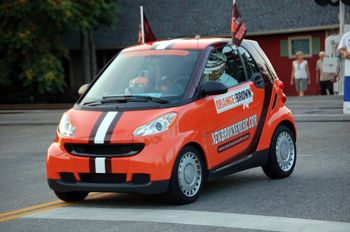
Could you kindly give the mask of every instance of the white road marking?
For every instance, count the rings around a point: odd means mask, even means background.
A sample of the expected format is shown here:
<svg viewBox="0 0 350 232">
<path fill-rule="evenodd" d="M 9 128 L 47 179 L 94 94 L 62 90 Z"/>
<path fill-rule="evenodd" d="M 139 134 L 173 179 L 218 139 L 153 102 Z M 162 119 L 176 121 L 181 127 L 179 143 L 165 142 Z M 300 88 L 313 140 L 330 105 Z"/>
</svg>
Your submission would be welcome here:
<svg viewBox="0 0 350 232">
<path fill-rule="evenodd" d="M 94 143 L 99 144 L 103 144 L 104 142 L 105 137 L 108 129 L 115 116 L 119 113 L 117 112 L 108 112 L 105 116 L 100 125 L 97 131 L 94 139 Z"/>
<path fill-rule="evenodd" d="M 310 232 L 324 232 L 329 231 L 346 232 L 350 232 L 350 223 L 315 220 L 281 217 L 255 215 L 251 215 L 230 213 L 223 213 L 202 211 L 180 210 L 144 209 L 110 208 L 76 207 L 64 207 L 26 216 L 23 218 L 48 219 L 85 220 L 114 221 L 131 221 L 146 222 L 167 223 L 208 226 L 235 228 L 243 229 L 262 230 L 285 232 L 293 232 L 297 231 Z"/>
<path fill-rule="evenodd" d="M 105 158 L 97 157 L 99 158 L 95 158 L 95 172 L 98 173 L 106 173 L 105 164 Z"/>
</svg>

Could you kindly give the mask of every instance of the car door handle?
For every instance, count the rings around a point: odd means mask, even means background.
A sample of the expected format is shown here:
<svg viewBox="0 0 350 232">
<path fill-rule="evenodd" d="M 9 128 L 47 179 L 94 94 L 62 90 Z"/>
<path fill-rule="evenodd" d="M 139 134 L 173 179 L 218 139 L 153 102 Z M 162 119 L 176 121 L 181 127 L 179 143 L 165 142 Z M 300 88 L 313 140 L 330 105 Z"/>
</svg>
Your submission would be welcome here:
<svg viewBox="0 0 350 232">
<path fill-rule="evenodd" d="M 264 81 L 262 76 L 261 73 L 253 73 L 251 79 L 255 86 L 259 88 L 264 88 Z"/>
</svg>

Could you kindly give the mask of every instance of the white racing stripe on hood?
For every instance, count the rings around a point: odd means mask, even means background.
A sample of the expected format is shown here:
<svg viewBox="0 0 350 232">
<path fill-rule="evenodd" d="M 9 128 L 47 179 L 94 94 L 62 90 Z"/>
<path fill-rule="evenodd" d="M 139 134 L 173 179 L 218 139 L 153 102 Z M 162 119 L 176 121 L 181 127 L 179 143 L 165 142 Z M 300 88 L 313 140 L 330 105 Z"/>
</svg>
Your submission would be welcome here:
<svg viewBox="0 0 350 232">
<path fill-rule="evenodd" d="M 119 112 L 108 112 L 102 121 L 97 131 L 94 139 L 94 143 L 97 144 L 103 144 L 104 142 L 107 131 L 114 118 L 115 118 L 118 113 Z"/>
</svg>

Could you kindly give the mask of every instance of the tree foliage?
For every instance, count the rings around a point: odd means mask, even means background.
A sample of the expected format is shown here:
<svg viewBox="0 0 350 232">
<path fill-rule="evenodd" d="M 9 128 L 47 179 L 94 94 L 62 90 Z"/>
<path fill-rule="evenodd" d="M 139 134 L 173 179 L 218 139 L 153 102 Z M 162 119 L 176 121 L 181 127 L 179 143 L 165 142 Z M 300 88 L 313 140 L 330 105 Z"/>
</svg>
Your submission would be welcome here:
<svg viewBox="0 0 350 232">
<path fill-rule="evenodd" d="M 64 77 L 64 72 L 61 61 L 62 57 L 68 57 L 68 51 L 63 41 L 64 36 L 69 32 L 76 31 L 93 30 L 102 24 L 110 24 L 113 20 L 113 15 L 115 11 L 114 3 L 107 0 L 6 0 L 0 1 L 0 85 L 3 87 L 15 86 L 32 94 L 42 94 L 58 92 L 62 92 L 65 86 Z"/>
</svg>

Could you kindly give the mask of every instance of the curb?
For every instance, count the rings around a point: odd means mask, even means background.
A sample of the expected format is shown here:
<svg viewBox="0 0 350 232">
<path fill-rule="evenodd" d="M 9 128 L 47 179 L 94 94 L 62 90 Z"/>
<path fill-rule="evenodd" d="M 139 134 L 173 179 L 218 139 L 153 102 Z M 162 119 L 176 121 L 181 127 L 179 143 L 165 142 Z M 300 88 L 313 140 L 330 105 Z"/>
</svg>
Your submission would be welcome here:
<svg viewBox="0 0 350 232">
<path fill-rule="evenodd" d="M 74 103 L 60 103 L 58 104 L 0 104 L 0 110 L 53 110 L 68 109 L 73 107 Z"/>
<path fill-rule="evenodd" d="M 56 122 L 2 122 L 1 121 L 0 126 L 33 126 L 50 125 L 56 125 L 54 126 L 58 125 L 59 121 L 58 122 L 54 121 Z"/>
</svg>

